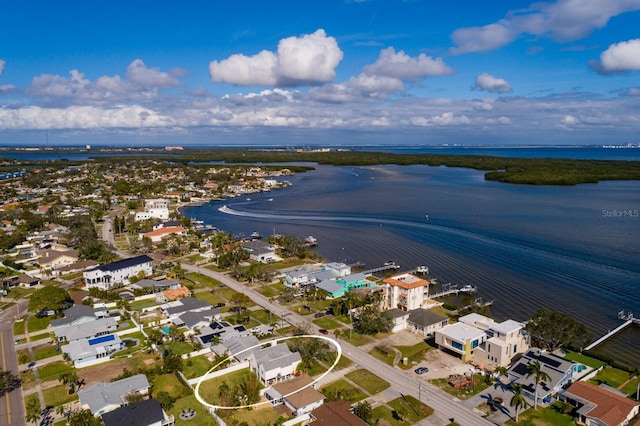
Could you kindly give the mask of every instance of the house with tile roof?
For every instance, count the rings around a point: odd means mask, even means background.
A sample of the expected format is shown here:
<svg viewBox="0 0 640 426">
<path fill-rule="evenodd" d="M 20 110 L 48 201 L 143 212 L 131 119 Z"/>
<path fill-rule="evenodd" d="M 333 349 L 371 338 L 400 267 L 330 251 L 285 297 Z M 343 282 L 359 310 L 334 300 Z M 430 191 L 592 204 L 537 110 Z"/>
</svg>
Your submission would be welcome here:
<svg viewBox="0 0 640 426">
<path fill-rule="evenodd" d="M 396 308 L 405 311 L 409 311 L 423 307 L 424 302 L 428 295 L 428 291 L 429 281 L 409 273 L 406 273 L 383 279 L 384 293 L 384 309 Z"/>
<path fill-rule="evenodd" d="M 78 391 L 79 401 L 83 409 L 89 409 L 94 416 L 100 416 L 105 413 L 116 409 L 127 404 L 127 396 L 133 394 L 148 395 L 150 387 L 147 377 L 143 374 L 139 374 L 119 380 L 111 382 L 103 382 L 97 383 L 87 388 Z"/>
<path fill-rule="evenodd" d="M 183 236 L 187 235 L 187 230 L 181 226 L 177 226 L 173 227 L 164 227 L 158 228 L 148 232 L 142 233 L 139 236 L 140 240 L 145 237 L 150 238 L 153 243 L 160 243 L 163 239 L 167 238 L 172 235 Z"/>
<path fill-rule="evenodd" d="M 583 381 L 577 381 L 570 385 L 567 389 L 560 392 L 559 398 L 576 408 L 575 412 L 579 421 L 586 426 L 622 426 L 630 424 L 633 419 L 639 415 L 640 403 L 634 401 L 628 398 L 622 393 L 614 389 L 608 389 L 603 386 L 597 386 L 591 383 Z"/>
</svg>

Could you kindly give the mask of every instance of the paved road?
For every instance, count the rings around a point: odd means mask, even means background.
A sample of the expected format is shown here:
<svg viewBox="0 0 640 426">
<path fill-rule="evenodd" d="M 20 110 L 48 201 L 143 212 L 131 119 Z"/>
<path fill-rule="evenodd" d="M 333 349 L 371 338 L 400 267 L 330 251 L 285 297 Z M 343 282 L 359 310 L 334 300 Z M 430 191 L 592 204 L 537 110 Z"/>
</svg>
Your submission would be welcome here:
<svg viewBox="0 0 640 426">
<path fill-rule="evenodd" d="M 450 418 L 454 418 L 457 423 L 464 426 L 493 425 L 472 410 L 464 406 L 449 395 L 436 387 L 424 381 L 411 377 L 410 373 L 406 375 L 403 371 L 392 367 L 372 357 L 361 349 L 346 342 L 340 341 L 344 354 L 355 363 L 372 372 L 388 382 L 399 394 L 410 395 L 421 400 L 434 409 L 436 413 L 420 423 L 426 425 L 444 425 L 448 423 Z M 277 304 L 269 302 L 268 298 L 226 275 L 193 265 L 181 264 L 182 268 L 188 271 L 201 273 L 217 280 L 237 291 L 245 294 L 258 304 L 274 313 L 282 315 L 286 313 L 286 321 L 294 325 L 303 326 L 307 329 L 316 331 L 320 328 L 305 318 L 300 316 Z"/>
<path fill-rule="evenodd" d="M 22 312 L 26 311 L 27 300 L 21 300 L 15 305 L 4 310 L 0 315 L 0 361 L 2 369 L 9 371 L 16 375 L 19 374 L 17 357 L 15 351 L 14 345 L 13 328 L 14 316 L 18 316 L 18 308 Z M 26 425 L 23 399 L 22 388 L 20 387 L 2 396 L 0 400 L 0 425 L 4 425 L 19 426 Z"/>
</svg>

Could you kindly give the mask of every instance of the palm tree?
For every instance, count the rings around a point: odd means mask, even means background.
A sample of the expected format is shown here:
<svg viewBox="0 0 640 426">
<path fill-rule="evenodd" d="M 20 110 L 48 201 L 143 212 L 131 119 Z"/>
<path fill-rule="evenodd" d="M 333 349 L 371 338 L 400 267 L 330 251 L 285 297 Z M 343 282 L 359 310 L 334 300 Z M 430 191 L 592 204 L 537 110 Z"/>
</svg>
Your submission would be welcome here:
<svg viewBox="0 0 640 426">
<path fill-rule="evenodd" d="M 522 385 L 516 383 L 511 386 L 512 390 L 514 391 L 514 395 L 512 397 L 510 401 L 510 406 L 515 408 L 515 420 L 518 424 L 518 416 L 520 408 L 526 407 L 526 400 L 522 392 Z"/>
<path fill-rule="evenodd" d="M 540 383 L 551 379 L 547 373 L 542 370 L 543 367 L 537 359 L 534 363 L 530 363 L 527 367 L 529 372 L 526 377 L 534 376 L 535 388 L 534 409 L 537 409 L 538 392 L 538 388 Z"/>
</svg>

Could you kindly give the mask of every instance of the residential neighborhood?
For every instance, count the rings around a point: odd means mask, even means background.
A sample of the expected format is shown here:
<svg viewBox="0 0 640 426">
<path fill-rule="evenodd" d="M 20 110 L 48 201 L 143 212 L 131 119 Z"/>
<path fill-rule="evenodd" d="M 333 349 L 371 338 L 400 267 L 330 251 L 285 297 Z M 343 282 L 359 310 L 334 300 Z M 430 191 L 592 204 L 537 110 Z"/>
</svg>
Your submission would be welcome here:
<svg viewBox="0 0 640 426">
<path fill-rule="evenodd" d="M 253 239 L 206 227 L 179 214 L 181 204 L 275 190 L 286 185 L 292 170 L 222 166 L 194 168 L 145 159 L 135 163 L 44 165 L 3 181 L 0 187 L 2 228 L 2 313 L 17 364 L 13 373 L 19 381 L 20 402 L 25 424 L 150 425 L 375 425 L 514 424 L 525 418 L 536 424 L 637 424 L 639 375 L 575 349 L 570 343 L 554 348 L 542 347 L 546 337 L 535 328 L 535 318 L 492 319 L 489 306 L 463 294 L 464 305 L 454 305 L 436 290 L 439 283 L 424 270 L 388 264 L 368 273 L 359 265 L 318 258 L 303 236 L 276 236 Z"/>
</svg>

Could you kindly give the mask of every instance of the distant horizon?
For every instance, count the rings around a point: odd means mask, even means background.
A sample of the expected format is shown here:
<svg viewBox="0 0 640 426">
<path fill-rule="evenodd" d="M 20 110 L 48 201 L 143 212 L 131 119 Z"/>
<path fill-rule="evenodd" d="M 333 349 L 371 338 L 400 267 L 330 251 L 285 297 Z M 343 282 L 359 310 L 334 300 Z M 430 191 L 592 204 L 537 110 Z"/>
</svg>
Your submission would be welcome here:
<svg viewBox="0 0 640 426">
<path fill-rule="evenodd" d="M 5 18 L 0 34 L 4 42 L 0 54 L 0 145 L 44 145 L 46 131 L 51 145 L 248 145 L 331 145 L 335 143 L 350 145 L 440 144 L 491 145 L 623 145 L 637 142 L 640 104 L 640 38 L 637 29 L 640 18 L 640 0 L 521 0 L 517 2 L 456 0 L 445 2 L 377 0 L 282 0 L 276 4 L 256 0 L 180 4 L 159 0 L 150 8 L 145 3 L 116 0 L 101 6 L 37 1 L 8 3 L 2 7 Z"/>
</svg>

